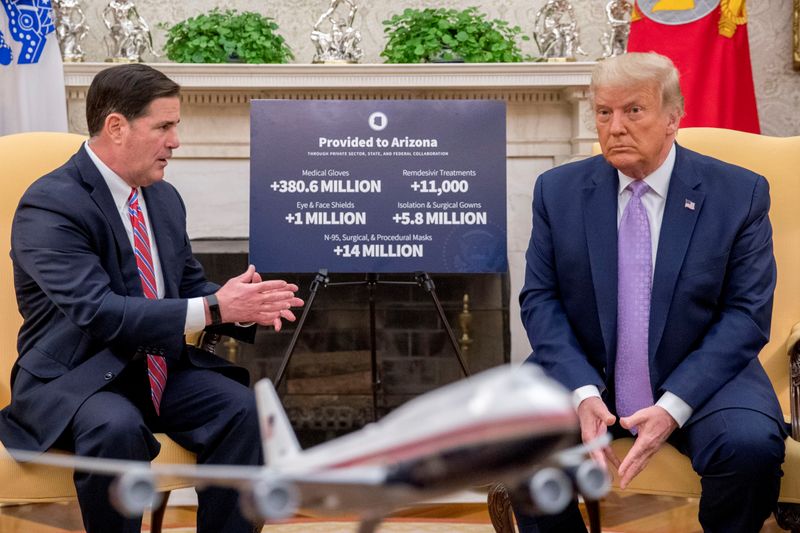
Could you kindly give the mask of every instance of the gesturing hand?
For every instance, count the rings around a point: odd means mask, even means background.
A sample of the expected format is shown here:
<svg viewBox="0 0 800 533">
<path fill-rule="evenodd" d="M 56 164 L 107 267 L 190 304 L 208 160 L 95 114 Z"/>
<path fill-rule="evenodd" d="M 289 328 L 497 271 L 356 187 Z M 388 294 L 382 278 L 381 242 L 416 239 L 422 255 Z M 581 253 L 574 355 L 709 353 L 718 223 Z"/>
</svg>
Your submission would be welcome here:
<svg viewBox="0 0 800 533">
<path fill-rule="evenodd" d="M 299 287 L 282 280 L 273 280 L 263 281 L 252 264 L 244 273 L 231 279 L 222 286 L 216 294 L 219 304 L 223 322 L 254 322 L 264 326 L 273 325 L 276 330 L 280 330 L 282 325 L 282 319 L 294 321 L 296 316 L 291 312 L 291 307 L 300 307 L 304 305 L 303 300 L 294 296 Z"/>
<path fill-rule="evenodd" d="M 620 419 L 620 425 L 626 429 L 636 428 L 638 432 L 634 444 L 619 466 L 620 486 L 623 490 L 645 467 L 653 455 L 658 450 L 677 427 L 677 423 L 667 411 L 658 406 L 652 406 L 640 410 L 629 416 Z"/>
<path fill-rule="evenodd" d="M 594 396 L 584 399 L 579 405 L 577 411 L 581 432 L 582 442 L 587 443 L 607 433 L 607 428 L 615 423 L 616 417 L 611 413 L 603 402 L 599 397 Z M 610 447 L 607 447 L 601 450 L 596 450 L 591 453 L 592 458 L 601 466 L 606 467 L 608 461 L 616 468 L 620 464 L 619 460 Z"/>
</svg>

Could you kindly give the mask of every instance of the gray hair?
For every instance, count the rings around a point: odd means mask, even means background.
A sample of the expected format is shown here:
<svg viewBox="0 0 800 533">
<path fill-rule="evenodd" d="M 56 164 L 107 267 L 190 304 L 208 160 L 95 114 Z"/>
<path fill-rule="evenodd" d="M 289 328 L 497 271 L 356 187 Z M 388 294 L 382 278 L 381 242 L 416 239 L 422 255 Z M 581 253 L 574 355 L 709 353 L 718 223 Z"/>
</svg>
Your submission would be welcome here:
<svg viewBox="0 0 800 533">
<path fill-rule="evenodd" d="M 600 61 L 593 70 L 589 89 L 591 102 L 594 102 L 594 93 L 598 87 L 614 87 L 638 85 L 648 83 L 657 85 L 661 92 L 662 104 L 663 109 L 677 112 L 679 117 L 684 116 L 684 99 L 680 87 L 678 70 L 670 59 L 661 54 L 652 53 L 627 53 Z"/>
</svg>

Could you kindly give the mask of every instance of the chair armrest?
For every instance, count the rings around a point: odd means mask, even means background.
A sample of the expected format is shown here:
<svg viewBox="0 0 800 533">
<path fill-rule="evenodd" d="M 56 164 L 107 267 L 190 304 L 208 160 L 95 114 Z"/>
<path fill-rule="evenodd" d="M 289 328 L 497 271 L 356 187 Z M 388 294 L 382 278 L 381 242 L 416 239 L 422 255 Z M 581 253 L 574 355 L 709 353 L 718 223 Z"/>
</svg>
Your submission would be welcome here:
<svg viewBox="0 0 800 533">
<path fill-rule="evenodd" d="M 216 346 L 219 342 L 222 335 L 216 332 L 211 332 L 207 330 L 203 330 L 186 336 L 186 344 L 211 353 L 216 354 Z"/>
<path fill-rule="evenodd" d="M 195 345 L 200 349 L 204 351 L 208 352 L 212 354 L 216 354 L 216 348 L 222 336 L 220 333 L 205 331 L 203 331 L 200 337 Z"/>
<path fill-rule="evenodd" d="M 785 347 L 790 360 L 790 400 L 791 422 L 792 429 L 791 436 L 794 440 L 800 441 L 800 335 L 800 321 L 793 326 L 787 339 Z"/>
</svg>

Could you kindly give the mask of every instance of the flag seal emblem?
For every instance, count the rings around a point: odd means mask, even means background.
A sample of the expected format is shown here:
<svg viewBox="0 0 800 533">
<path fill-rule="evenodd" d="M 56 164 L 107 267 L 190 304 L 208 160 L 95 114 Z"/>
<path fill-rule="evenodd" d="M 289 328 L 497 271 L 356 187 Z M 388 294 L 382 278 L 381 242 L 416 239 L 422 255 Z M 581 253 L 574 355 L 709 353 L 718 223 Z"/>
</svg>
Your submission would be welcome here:
<svg viewBox="0 0 800 533">
<path fill-rule="evenodd" d="M 18 64 L 34 64 L 38 62 L 46 44 L 47 35 L 56 29 L 52 17 L 52 6 L 49 0 L 0 0 L 8 19 L 9 32 L 14 40 L 22 44 L 22 48 L 18 55 Z M 4 65 L 11 64 L 11 49 L 0 37 L 0 63 Z"/>
<path fill-rule="evenodd" d="M 636 0 L 637 7 L 639 12 L 646 17 L 660 24 L 673 25 L 679 25 L 693 22 L 702 18 L 709 14 L 720 4 L 720 0 Z"/>
</svg>

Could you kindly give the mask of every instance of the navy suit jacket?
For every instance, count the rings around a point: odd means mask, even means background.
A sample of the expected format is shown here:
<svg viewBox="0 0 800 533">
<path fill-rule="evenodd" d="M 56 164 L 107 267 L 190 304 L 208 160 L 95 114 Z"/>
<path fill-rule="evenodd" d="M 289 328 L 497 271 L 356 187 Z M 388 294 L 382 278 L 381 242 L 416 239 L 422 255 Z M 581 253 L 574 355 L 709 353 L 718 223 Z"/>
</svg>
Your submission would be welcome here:
<svg viewBox="0 0 800 533">
<path fill-rule="evenodd" d="M 206 280 L 201 266 L 193 256 L 186 230 L 185 207 L 177 191 L 164 180 L 142 189 L 158 250 L 165 284 L 165 297 L 156 301 L 144 297 L 131 244 L 106 183 L 83 147 L 63 166 L 35 181 L 22 197 L 14 218 L 11 238 L 15 288 L 20 312 L 24 320 L 18 336 L 18 358 L 12 371 L 12 402 L 0 415 L 0 437 L 6 447 L 45 450 L 60 436 L 81 404 L 88 397 L 115 379 L 132 359 L 148 353 L 164 355 L 170 361 L 186 356 L 194 366 L 216 369 L 247 385 L 249 378 L 246 371 L 208 353 L 186 347 L 183 332 L 188 298 L 214 293 L 219 287 Z M 256 328 L 233 328 L 225 332 L 251 342 Z"/>
<path fill-rule="evenodd" d="M 768 340 L 776 272 L 772 248 L 772 231 L 768 216 L 769 192 L 767 180 L 754 173 L 678 146 L 664 211 L 654 273 L 649 330 L 649 363 L 651 383 L 655 400 L 669 390 L 694 408 L 689 424 L 716 410 L 734 407 L 754 409 L 783 422 L 776 395 L 757 357 Z M 540 364 L 555 378 L 571 390 L 590 384 L 597 386 L 610 409 L 615 413 L 614 374 L 616 353 L 618 172 L 601 155 L 552 169 L 539 177 L 534 189 L 532 234 L 527 253 L 525 284 L 520 296 L 522 319 L 534 350 L 529 360 Z"/>
</svg>

